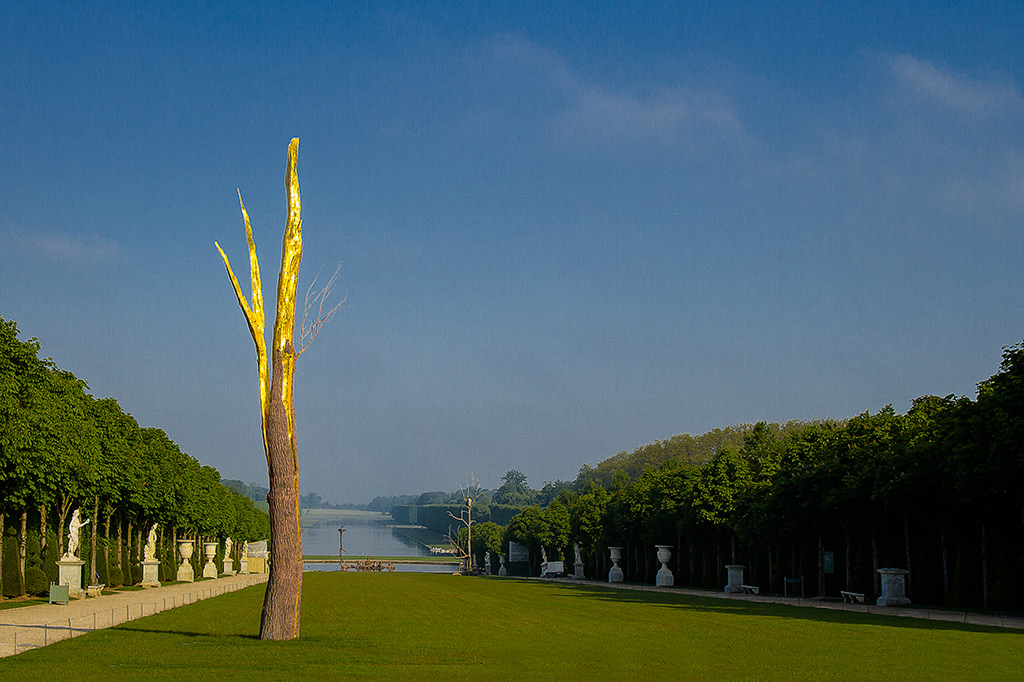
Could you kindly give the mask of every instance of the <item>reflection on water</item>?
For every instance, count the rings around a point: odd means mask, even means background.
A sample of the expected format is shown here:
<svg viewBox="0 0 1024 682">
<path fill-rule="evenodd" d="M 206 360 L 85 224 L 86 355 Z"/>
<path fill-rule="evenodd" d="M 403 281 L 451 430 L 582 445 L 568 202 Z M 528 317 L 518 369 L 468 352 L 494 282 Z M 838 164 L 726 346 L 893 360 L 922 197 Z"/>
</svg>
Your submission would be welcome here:
<svg viewBox="0 0 1024 682">
<path fill-rule="evenodd" d="M 449 574 L 458 567 L 454 564 L 395 564 L 395 572 L 439 573 Z M 304 564 L 303 571 L 339 571 L 337 563 L 318 564 Z"/>
<path fill-rule="evenodd" d="M 386 527 L 381 521 L 392 522 L 390 515 L 368 512 L 356 512 L 345 510 L 311 510 L 303 514 L 303 525 L 312 527 L 304 527 L 302 537 L 304 556 L 321 555 L 337 556 L 339 552 L 339 524 L 344 524 L 344 556 L 381 556 L 408 557 L 431 556 L 428 549 Z"/>
</svg>

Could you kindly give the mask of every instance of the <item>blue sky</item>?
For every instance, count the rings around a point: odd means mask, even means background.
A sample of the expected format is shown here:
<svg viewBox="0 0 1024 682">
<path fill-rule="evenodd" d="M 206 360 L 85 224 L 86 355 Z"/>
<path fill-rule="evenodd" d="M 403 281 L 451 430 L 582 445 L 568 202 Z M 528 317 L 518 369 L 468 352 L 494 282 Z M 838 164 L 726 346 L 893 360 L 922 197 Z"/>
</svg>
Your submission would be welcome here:
<svg viewBox="0 0 1024 682">
<path fill-rule="evenodd" d="M 920 394 L 974 394 L 975 383 L 997 371 L 1002 346 L 1021 341 L 1024 306 L 1024 15 L 1014 3 L 862 3 L 837 8 L 823 3 L 445 3 L 263 3 L 225 9 L 226 3 L 14 3 L 0 6 L 0 312 L 101 396 L 112 395 L 144 425 L 161 427 L 188 452 L 231 478 L 265 482 L 253 347 L 213 241 L 244 271 L 246 242 L 235 189 L 240 190 L 252 218 L 268 297 L 273 297 L 285 211 L 283 178 L 288 140 L 299 137 L 305 249 L 300 292 L 320 269 L 344 263 L 337 290 L 348 302 L 299 361 L 296 394 L 303 487 L 336 501 L 364 502 L 377 495 L 456 489 L 473 474 L 492 487 L 509 468 L 521 469 L 534 487 L 650 441 L 742 422 L 850 416 L 891 403 L 901 412 Z"/>
</svg>

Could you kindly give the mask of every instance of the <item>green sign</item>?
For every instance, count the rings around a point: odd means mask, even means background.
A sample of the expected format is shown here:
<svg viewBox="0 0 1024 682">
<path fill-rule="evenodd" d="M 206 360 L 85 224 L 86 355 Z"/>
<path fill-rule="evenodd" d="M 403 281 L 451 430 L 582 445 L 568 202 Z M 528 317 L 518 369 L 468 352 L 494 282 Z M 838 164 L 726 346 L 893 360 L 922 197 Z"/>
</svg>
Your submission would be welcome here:
<svg viewBox="0 0 1024 682">
<path fill-rule="evenodd" d="M 823 565 L 825 574 L 834 574 L 835 561 L 834 560 L 834 552 L 826 551 L 823 554 Z"/>
</svg>

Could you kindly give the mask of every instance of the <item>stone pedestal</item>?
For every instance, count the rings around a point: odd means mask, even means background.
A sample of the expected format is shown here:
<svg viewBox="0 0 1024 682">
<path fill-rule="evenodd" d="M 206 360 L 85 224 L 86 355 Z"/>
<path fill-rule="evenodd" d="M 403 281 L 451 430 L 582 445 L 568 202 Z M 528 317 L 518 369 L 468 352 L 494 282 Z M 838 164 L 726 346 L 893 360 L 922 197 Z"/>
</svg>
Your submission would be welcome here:
<svg viewBox="0 0 1024 682">
<path fill-rule="evenodd" d="M 674 586 L 674 577 L 671 571 L 666 565 L 671 558 L 671 551 L 673 546 L 669 545 L 656 545 L 658 561 L 662 564 L 656 575 L 656 586 L 661 587 Z"/>
<path fill-rule="evenodd" d="M 142 562 L 143 572 L 142 587 L 160 587 L 159 576 L 159 571 L 158 571 L 160 562 L 157 560 L 147 560 Z"/>
<path fill-rule="evenodd" d="M 742 593 L 744 565 L 725 565 L 728 572 L 728 582 L 724 589 L 724 593 Z"/>
<path fill-rule="evenodd" d="M 76 557 L 66 557 L 56 562 L 59 570 L 58 585 L 69 585 L 69 596 L 72 598 L 83 598 L 85 593 L 82 587 L 82 575 L 84 562 Z"/>
<path fill-rule="evenodd" d="M 624 576 L 622 571 L 618 564 L 618 562 L 621 558 L 622 547 L 609 547 L 610 557 L 613 563 L 613 565 L 609 572 L 608 581 L 610 583 L 624 582 Z"/>
<path fill-rule="evenodd" d="M 581 562 L 576 562 L 574 565 L 574 579 L 585 579 L 584 570 L 584 564 Z"/>
<path fill-rule="evenodd" d="M 249 574 L 249 569 L 248 564 L 249 564 L 247 556 L 240 559 L 239 574 Z"/>
<path fill-rule="evenodd" d="M 176 580 L 180 582 L 194 582 L 194 571 L 190 562 L 193 552 L 193 540 L 179 540 L 179 551 L 182 561 L 177 571 Z"/>
<path fill-rule="evenodd" d="M 234 564 L 233 559 L 225 556 L 223 563 L 223 573 L 231 575 L 235 575 Z"/>
<path fill-rule="evenodd" d="M 881 577 L 881 594 L 876 601 L 876 604 L 880 606 L 896 606 L 909 604 L 912 602 L 906 597 L 905 590 L 905 577 L 908 573 L 907 569 L 889 568 L 882 568 L 877 570 Z"/>
<path fill-rule="evenodd" d="M 498 572 L 498 576 L 508 576 L 506 565 L 506 554 L 499 554 L 499 560 L 500 564 Z"/>
<path fill-rule="evenodd" d="M 219 574 L 214 560 L 216 555 L 217 543 L 204 543 L 204 550 L 207 561 L 203 569 L 203 578 L 217 578 Z"/>
</svg>

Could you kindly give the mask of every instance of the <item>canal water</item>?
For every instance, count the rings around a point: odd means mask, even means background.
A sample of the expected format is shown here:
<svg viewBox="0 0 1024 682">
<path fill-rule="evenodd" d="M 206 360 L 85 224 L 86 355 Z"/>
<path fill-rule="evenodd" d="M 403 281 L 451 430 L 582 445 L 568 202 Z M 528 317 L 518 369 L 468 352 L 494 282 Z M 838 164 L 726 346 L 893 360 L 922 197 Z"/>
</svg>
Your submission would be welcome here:
<svg viewBox="0 0 1024 682">
<path fill-rule="evenodd" d="M 334 557 L 339 555 L 339 525 L 343 525 L 345 529 L 343 536 L 345 557 L 376 556 L 411 558 L 432 556 L 429 549 L 387 527 L 384 523 L 394 523 L 389 515 L 377 513 L 347 510 L 326 510 L 321 509 L 303 512 L 303 552 L 304 556 L 323 555 Z M 449 565 L 409 564 L 395 564 L 395 571 L 436 572 L 449 572 L 453 569 Z M 338 570 L 337 563 L 317 564 L 307 563 L 304 570 Z"/>
</svg>

